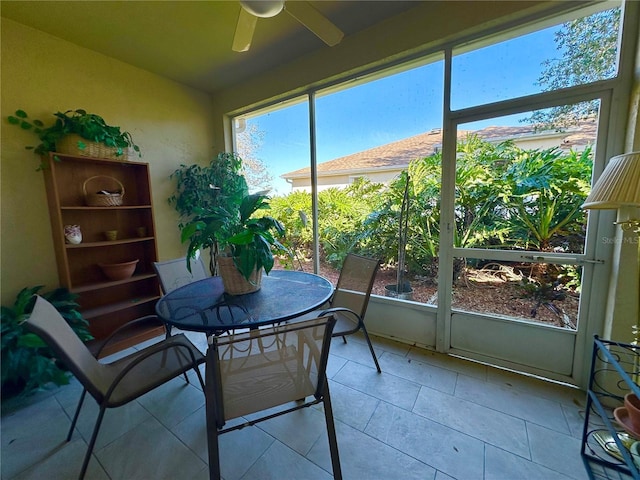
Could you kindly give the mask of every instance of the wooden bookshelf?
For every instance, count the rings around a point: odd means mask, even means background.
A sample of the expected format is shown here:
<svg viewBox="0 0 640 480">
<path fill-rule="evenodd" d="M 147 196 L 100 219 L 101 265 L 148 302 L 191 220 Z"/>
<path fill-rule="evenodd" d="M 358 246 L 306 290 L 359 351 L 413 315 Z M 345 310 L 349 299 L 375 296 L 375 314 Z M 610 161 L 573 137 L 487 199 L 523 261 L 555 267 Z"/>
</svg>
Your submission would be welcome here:
<svg viewBox="0 0 640 480">
<path fill-rule="evenodd" d="M 60 284 L 79 296 L 80 311 L 89 322 L 89 330 L 96 339 L 91 342 L 93 347 L 117 328 L 128 321 L 155 313 L 155 304 L 160 296 L 159 283 L 152 264 L 157 260 L 157 246 L 151 196 L 149 169 L 148 163 L 101 159 L 53 153 L 46 158 L 47 167 L 44 171 L 53 238 Z M 87 206 L 84 190 L 100 188 L 100 180 L 110 181 L 107 177 L 117 180 L 124 188 L 121 205 L 109 206 Z M 163 333 L 165 328 L 155 325 L 150 325 L 117 339 L 102 355 L 107 355 Z M 104 275 L 98 264 L 126 262 L 139 259 L 133 277 L 122 280 L 111 280 Z M 83 241 L 76 245 L 65 242 L 64 225 L 80 225 Z M 117 230 L 118 234 L 116 240 L 106 240 L 105 231 Z M 103 176 L 86 184 L 88 178 Z"/>
</svg>

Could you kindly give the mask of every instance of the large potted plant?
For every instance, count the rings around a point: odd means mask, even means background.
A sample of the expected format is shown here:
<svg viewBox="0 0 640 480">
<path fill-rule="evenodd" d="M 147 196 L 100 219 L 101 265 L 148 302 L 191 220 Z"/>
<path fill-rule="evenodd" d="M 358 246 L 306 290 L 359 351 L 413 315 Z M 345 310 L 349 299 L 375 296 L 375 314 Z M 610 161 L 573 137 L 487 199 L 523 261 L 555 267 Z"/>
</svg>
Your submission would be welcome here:
<svg viewBox="0 0 640 480">
<path fill-rule="evenodd" d="M 88 113 L 80 109 L 54 113 L 55 121 L 51 126 L 45 126 L 43 121 L 30 119 L 25 111 L 17 110 L 14 114 L 7 117 L 9 123 L 17 126 L 25 130 L 34 131 L 41 143 L 36 146 L 27 146 L 26 149 L 31 149 L 38 155 L 54 152 L 101 158 L 128 159 L 131 150 L 140 157 L 140 149 L 133 141 L 130 133 L 122 130 L 117 126 L 109 126 L 100 115 Z"/>
<path fill-rule="evenodd" d="M 232 216 L 232 212 L 237 211 L 243 199 L 248 193 L 248 187 L 245 178 L 242 174 L 242 159 L 235 153 L 225 152 L 220 154 L 205 167 L 197 164 L 189 165 L 182 165 L 171 174 L 170 178 L 176 180 L 176 191 L 168 200 L 170 204 L 174 206 L 180 217 L 178 226 L 182 231 L 186 225 L 201 221 L 209 224 L 212 229 L 217 228 L 217 222 L 208 221 L 212 215 L 220 218 Z M 197 240 L 198 247 L 194 247 L 193 254 L 199 247 L 210 252 L 209 268 L 212 275 L 218 275 L 218 264 L 217 260 L 220 247 L 215 232 L 205 230 L 192 237 Z"/>
<path fill-rule="evenodd" d="M 269 198 L 264 192 L 244 195 L 237 205 L 229 204 L 225 208 L 218 206 L 198 216 L 182 228 L 182 242 L 189 241 L 186 259 L 192 258 L 199 249 L 217 244 L 219 249 L 217 261 L 226 292 L 233 295 L 249 293 L 259 289 L 263 268 L 267 275 L 274 266 L 274 250 L 289 254 L 287 250 L 277 238 L 284 235 L 285 229 L 281 222 L 267 215 L 256 215 L 259 211 L 270 209 Z M 190 268 L 190 264 L 187 260 L 187 267 Z"/>
<path fill-rule="evenodd" d="M 284 234 L 284 225 L 263 213 L 270 208 L 268 196 L 263 192 L 250 195 L 245 178 L 242 174 L 242 159 L 235 153 L 225 152 L 218 155 L 208 166 L 182 165 L 170 176 L 177 181 L 177 191 L 168 199 L 181 216 L 179 226 L 183 243 L 188 241 L 187 259 L 194 258 L 199 250 L 209 250 L 211 275 L 220 273 L 226 283 L 226 291 L 234 294 L 257 290 L 263 268 L 267 275 L 274 265 L 273 251 L 289 252 L 277 239 Z M 242 283 L 242 287 L 234 288 L 231 283 Z M 229 277 L 235 274 L 237 282 L 232 282 Z"/>
</svg>

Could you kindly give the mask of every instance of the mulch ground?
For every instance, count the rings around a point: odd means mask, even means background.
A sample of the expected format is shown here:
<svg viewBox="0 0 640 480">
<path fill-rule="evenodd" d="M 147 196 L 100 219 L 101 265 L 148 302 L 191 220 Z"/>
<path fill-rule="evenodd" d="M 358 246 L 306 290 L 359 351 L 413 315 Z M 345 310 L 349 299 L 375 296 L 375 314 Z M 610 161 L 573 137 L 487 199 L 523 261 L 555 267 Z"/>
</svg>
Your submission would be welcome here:
<svg viewBox="0 0 640 480">
<path fill-rule="evenodd" d="M 575 328 L 578 311 L 579 298 L 577 293 L 562 291 L 560 296 L 552 291 L 552 298 L 536 296 L 522 288 L 520 278 L 507 271 L 491 271 L 467 269 L 454 286 L 453 299 L 453 308 L 470 312 L 494 314 L 544 323 L 565 328 Z M 410 276 L 408 279 L 413 290 L 412 300 L 421 303 L 437 305 L 437 286 L 432 278 Z M 392 268 L 382 268 L 378 271 L 372 294 L 385 296 L 386 292 L 385 285 L 396 285 L 396 271 Z M 335 285 L 339 276 L 339 271 L 326 264 L 321 264 L 319 273 Z M 312 262 L 302 262 L 303 269 L 308 272 L 313 272 Z"/>
</svg>

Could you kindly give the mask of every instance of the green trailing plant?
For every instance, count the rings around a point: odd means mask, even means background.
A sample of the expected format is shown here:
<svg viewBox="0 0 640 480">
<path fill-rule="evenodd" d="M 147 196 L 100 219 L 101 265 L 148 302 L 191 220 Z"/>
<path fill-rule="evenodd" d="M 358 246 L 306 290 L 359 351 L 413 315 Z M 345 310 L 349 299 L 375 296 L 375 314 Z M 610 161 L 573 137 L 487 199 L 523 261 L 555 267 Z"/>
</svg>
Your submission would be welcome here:
<svg viewBox="0 0 640 480">
<path fill-rule="evenodd" d="M 288 255 L 288 251 L 277 238 L 284 236 L 285 231 L 284 224 L 270 216 L 256 214 L 259 212 L 270 209 L 269 197 L 262 193 L 244 195 L 237 206 L 231 203 L 223 207 L 217 206 L 197 216 L 183 227 L 181 237 L 183 243 L 188 241 L 187 259 L 194 257 L 197 250 L 217 244 L 222 254 L 233 258 L 235 266 L 248 281 L 254 270 L 263 268 L 268 275 L 274 264 L 273 249 Z M 190 264 L 186 262 L 189 269 Z"/>
<path fill-rule="evenodd" d="M 109 126 L 100 115 L 88 113 L 81 109 L 63 111 L 54 113 L 55 120 L 52 125 L 46 127 L 43 121 L 36 119 L 30 119 L 27 113 L 23 110 L 17 110 L 14 115 L 7 116 L 8 122 L 24 130 L 31 131 L 36 134 L 41 143 L 36 146 L 29 146 L 25 148 L 33 150 L 35 154 L 41 155 L 56 151 L 56 143 L 69 134 L 76 134 L 89 141 L 97 142 L 117 149 L 116 155 L 122 155 L 125 149 L 131 148 L 140 155 L 140 149 L 134 142 L 130 133 L 122 130 L 117 126 Z M 86 148 L 85 142 L 79 142 L 78 147 L 82 149 Z"/>
<path fill-rule="evenodd" d="M 21 395 L 28 395 L 52 382 L 57 385 L 67 384 L 69 375 L 55 359 L 51 351 L 41 338 L 28 330 L 25 323 L 33 308 L 35 301 L 35 296 L 43 286 L 23 288 L 18 294 L 12 307 L 1 306 L 1 372 L 2 396 Z M 93 338 L 88 330 L 88 323 L 77 310 L 78 305 L 75 301 L 78 296 L 63 287 L 41 295 L 56 308 L 83 342 Z"/>
<path fill-rule="evenodd" d="M 554 149 L 524 150 L 510 141 L 494 144 L 470 134 L 457 144 L 453 246 L 463 248 L 503 248 L 521 250 L 560 251 L 578 252 L 584 242 L 585 213 L 579 208 L 588 193 L 593 154 L 591 147 L 579 152 Z M 398 224 L 407 176 L 409 177 L 406 264 L 409 273 L 431 278 L 435 276 L 440 238 L 440 207 L 442 167 L 442 154 L 438 153 L 411 161 L 406 172 L 384 186 L 359 181 L 343 189 L 326 189 L 318 193 L 318 222 L 319 238 L 323 260 L 339 266 L 346 253 L 353 251 L 379 258 L 386 264 L 398 263 Z M 284 223 L 297 248 L 311 250 L 312 230 L 297 221 L 297 212 L 303 210 L 311 220 L 311 195 L 305 191 L 273 199 L 273 216 Z M 565 290 L 579 290 L 580 272 L 566 268 L 562 269 L 536 268 L 532 275 L 537 280 L 549 282 L 559 281 Z M 457 259 L 454 265 L 454 277 L 458 278 L 463 271 L 464 259 Z M 552 278 L 542 279 L 548 273 Z"/>
</svg>

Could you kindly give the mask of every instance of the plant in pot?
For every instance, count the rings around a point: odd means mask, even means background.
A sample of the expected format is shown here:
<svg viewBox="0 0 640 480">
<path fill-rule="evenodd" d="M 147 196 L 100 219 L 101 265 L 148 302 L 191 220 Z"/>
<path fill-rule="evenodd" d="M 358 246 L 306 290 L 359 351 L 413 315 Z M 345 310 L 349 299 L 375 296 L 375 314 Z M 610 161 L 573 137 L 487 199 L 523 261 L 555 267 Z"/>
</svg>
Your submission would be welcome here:
<svg viewBox="0 0 640 480">
<path fill-rule="evenodd" d="M 103 158 L 113 158 L 128 159 L 128 151 L 132 150 L 140 156 L 140 148 L 134 143 L 130 133 L 122 130 L 117 126 L 109 126 L 100 115 L 88 113 L 81 109 L 53 113 L 57 120 L 51 125 L 46 128 L 43 121 L 30 119 L 25 111 L 17 110 L 14 114 L 7 117 L 9 123 L 25 130 L 34 131 L 41 143 L 36 146 L 27 146 L 26 149 L 32 149 L 36 154 L 41 155 L 51 152 L 56 152 Z M 42 163 L 38 169 L 43 169 Z"/>
<path fill-rule="evenodd" d="M 176 192 L 168 199 L 169 204 L 173 205 L 180 216 L 178 227 L 182 230 L 188 225 L 201 221 L 210 225 L 212 229 L 218 228 L 216 221 L 210 220 L 213 216 L 220 219 L 233 216 L 231 212 L 237 211 L 243 199 L 248 193 L 248 187 L 245 178 L 242 174 L 242 160 L 236 153 L 221 153 L 206 166 L 202 166 L 195 164 L 187 166 L 183 164 L 171 174 L 170 178 L 176 180 Z M 209 250 L 210 256 L 209 268 L 212 275 L 218 275 L 218 268 L 217 259 L 220 247 L 214 231 L 203 230 L 193 237 L 198 239 L 199 248 Z"/>
<path fill-rule="evenodd" d="M 3 399 L 12 396 L 25 396 L 34 392 L 50 383 L 61 385 L 69 383 L 68 373 L 55 359 L 52 352 L 40 337 L 28 331 L 24 323 L 33 309 L 35 296 L 43 286 L 23 288 L 18 294 L 13 306 L 1 306 L 1 390 Z M 88 323 L 77 310 L 78 305 L 75 301 L 78 296 L 64 288 L 60 288 L 41 295 L 52 303 L 83 342 L 93 338 L 88 330 Z"/>
<path fill-rule="evenodd" d="M 194 257 L 197 250 L 215 244 L 219 246 L 218 262 L 226 293 L 235 295 L 253 292 L 259 289 L 262 271 L 268 274 L 274 266 L 274 250 L 286 254 L 290 252 L 277 240 L 284 235 L 285 229 L 281 222 L 268 215 L 259 215 L 260 211 L 270 209 L 269 198 L 264 192 L 244 195 L 238 204 L 227 208 L 217 207 L 197 217 L 182 228 L 182 242 L 189 241 L 187 259 Z M 188 260 L 187 267 L 191 268 Z"/>
<path fill-rule="evenodd" d="M 408 225 L 410 202 L 410 197 L 409 193 L 410 179 L 408 172 L 404 171 L 402 176 L 405 181 L 404 189 L 398 222 L 398 262 L 397 267 L 396 284 L 386 285 L 385 290 L 386 296 L 407 300 L 411 300 L 413 291 L 409 282 L 405 280 L 405 267 L 407 240 L 408 231 L 409 223 Z"/>
</svg>

